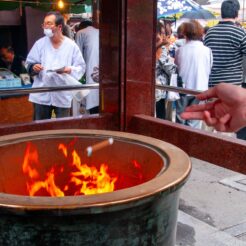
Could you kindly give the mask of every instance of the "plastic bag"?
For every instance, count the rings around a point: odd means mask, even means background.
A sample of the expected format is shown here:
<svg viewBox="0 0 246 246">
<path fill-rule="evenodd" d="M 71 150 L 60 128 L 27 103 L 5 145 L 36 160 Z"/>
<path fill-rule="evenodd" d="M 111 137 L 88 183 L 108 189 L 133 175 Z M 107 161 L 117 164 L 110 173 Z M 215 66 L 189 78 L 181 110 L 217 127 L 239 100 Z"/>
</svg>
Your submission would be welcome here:
<svg viewBox="0 0 246 246">
<path fill-rule="evenodd" d="M 171 101 L 175 101 L 181 98 L 180 97 L 180 96 L 178 92 L 168 91 L 167 94 L 167 100 Z M 170 86 L 178 87 L 177 86 L 177 74 L 172 74 L 170 80 Z"/>
</svg>

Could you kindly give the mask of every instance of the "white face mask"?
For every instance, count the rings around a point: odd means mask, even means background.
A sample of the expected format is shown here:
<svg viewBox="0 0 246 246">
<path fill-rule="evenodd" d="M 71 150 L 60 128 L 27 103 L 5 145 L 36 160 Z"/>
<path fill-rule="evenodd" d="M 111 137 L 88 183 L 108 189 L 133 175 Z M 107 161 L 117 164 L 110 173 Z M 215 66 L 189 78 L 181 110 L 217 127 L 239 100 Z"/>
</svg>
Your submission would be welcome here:
<svg viewBox="0 0 246 246">
<path fill-rule="evenodd" d="M 51 29 L 46 29 L 48 28 L 44 29 L 44 35 L 45 35 L 50 38 L 53 37 L 54 34 Z"/>
</svg>

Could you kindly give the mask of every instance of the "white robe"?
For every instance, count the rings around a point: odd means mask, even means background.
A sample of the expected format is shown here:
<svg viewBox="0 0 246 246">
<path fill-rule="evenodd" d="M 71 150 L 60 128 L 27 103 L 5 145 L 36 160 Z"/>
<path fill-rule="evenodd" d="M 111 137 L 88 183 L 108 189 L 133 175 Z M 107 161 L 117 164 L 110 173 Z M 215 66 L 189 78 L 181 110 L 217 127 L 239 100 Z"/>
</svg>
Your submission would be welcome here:
<svg viewBox="0 0 246 246">
<path fill-rule="evenodd" d="M 76 35 L 76 42 L 78 45 L 82 53 L 85 60 L 86 66 L 86 82 L 87 84 L 91 84 L 95 83 L 92 78 L 91 75 L 93 72 L 93 68 L 95 67 L 99 67 L 99 30 L 91 26 L 88 27 L 79 31 Z M 87 110 L 97 106 L 99 106 L 99 90 L 95 89 L 91 90 L 90 91 L 90 92 L 86 98 L 86 108 Z"/>
<path fill-rule="evenodd" d="M 213 58 L 211 49 L 203 45 L 202 41 L 188 41 L 181 47 L 176 51 L 175 58 L 175 62 L 178 67 L 179 74 L 184 82 L 184 87 L 188 89 L 199 90 L 203 91 L 208 89 L 209 76 L 210 74 L 213 62 Z"/>
<path fill-rule="evenodd" d="M 46 70 L 51 70 L 63 67 L 71 67 L 71 72 L 70 76 L 77 80 L 79 80 L 83 75 L 85 71 L 85 63 L 82 55 L 78 47 L 75 42 L 66 37 L 64 39 L 60 47 L 56 49 L 53 47 L 50 38 L 44 37 L 35 42 L 26 59 L 26 64 L 30 64 L 37 63 L 41 64 L 45 68 L 38 75 L 34 77 L 33 87 L 43 87 L 56 86 L 75 85 L 75 83 L 71 84 L 70 82 L 75 80 L 68 80 L 69 75 L 65 74 L 58 74 L 54 72 L 49 72 Z M 70 108 L 72 100 L 73 95 L 72 91 L 60 91 L 58 92 L 49 92 L 30 94 L 29 101 L 43 105 L 52 105 L 57 107 Z M 78 86 L 80 84 L 78 81 Z"/>
</svg>

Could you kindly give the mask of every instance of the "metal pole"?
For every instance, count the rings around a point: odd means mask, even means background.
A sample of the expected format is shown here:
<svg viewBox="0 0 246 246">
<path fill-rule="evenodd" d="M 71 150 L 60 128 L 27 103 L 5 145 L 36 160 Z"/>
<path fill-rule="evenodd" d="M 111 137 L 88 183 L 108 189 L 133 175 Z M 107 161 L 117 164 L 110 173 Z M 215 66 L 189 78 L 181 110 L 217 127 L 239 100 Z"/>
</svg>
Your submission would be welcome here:
<svg viewBox="0 0 246 246">
<path fill-rule="evenodd" d="M 74 86 L 69 86 L 49 87 L 38 87 L 30 88 L 10 89 L 0 89 L 0 97 L 3 96 L 15 96 L 24 95 L 32 93 L 37 93 L 50 92 L 61 91 L 80 90 L 84 90 L 99 89 L 99 85 L 97 84 L 86 84 L 88 85 Z M 202 92 L 202 91 L 187 89 L 181 87 L 177 87 L 166 85 L 156 85 L 155 88 L 158 89 L 180 93 L 192 95 L 196 95 Z"/>
<path fill-rule="evenodd" d="M 171 91 L 184 94 L 194 95 L 194 96 L 199 94 L 203 92 L 202 91 L 187 89 L 181 87 L 177 87 L 166 85 L 156 85 L 156 89 L 160 89 L 164 90 Z"/>
<path fill-rule="evenodd" d="M 99 85 L 97 84 L 86 84 L 88 85 L 74 86 L 68 86 L 50 87 L 37 87 L 29 88 L 11 89 L 0 89 L 0 97 L 3 96 L 15 96 L 24 95 L 32 93 L 38 93 L 49 92 L 60 91 L 79 90 L 84 90 L 99 89 Z"/>
</svg>

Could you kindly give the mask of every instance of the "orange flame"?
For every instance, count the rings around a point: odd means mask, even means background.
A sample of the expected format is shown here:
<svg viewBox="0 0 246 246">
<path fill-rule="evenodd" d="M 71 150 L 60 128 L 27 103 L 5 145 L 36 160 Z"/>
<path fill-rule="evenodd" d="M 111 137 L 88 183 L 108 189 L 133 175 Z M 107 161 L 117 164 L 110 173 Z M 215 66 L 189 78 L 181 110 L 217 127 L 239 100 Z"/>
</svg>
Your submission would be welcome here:
<svg viewBox="0 0 246 246">
<path fill-rule="evenodd" d="M 38 154 L 36 149 L 29 143 L 27 146 L 25 153 L 24 159 L 22 167 L 24 174 L 27 174 L 29 177 L 34 179 L 39 177 L 39 175 L 35 168 L 32 167 L 32 163 L 35 166 L 38 162 Z"/>
<path fill-rule="evenodd" d="M 59 197 L 63 197 L 64 196 L 64 192 L 61 191 L 60 188 L 55 185 L 55 179 L 54 170 L 52 167 L 51 170 L 47 172 L 47 177 L 45 181 L 39 181 L 35 182 L 31 185 L 28 185 L 29 194 L 30 196 L 34 196 L 41 188 L 46 189 L 46 191 L 51 195 L 49 196 L 55 197 L 55 196 Z"/>
<path fill-rule="evenodd" d="M 69 156 L 68 155 L 68 152 L 66 146 L 63 144 L 59 144 L 58 148 L 60 151 L 61 149 L 65 157 Z"/>
<path fill-rule="evenodd" d="M 23 169 L 23 173 L 28 177 L 27 188 L 28 192 L 30 196 L 35 196 L 38 192 L 42 191 L 46 191 L 50 196 L 54 196 L 61 197 L 65 196 L 67 192 L 72 190 L 75 185 L 76 190 L 72 194 L 77 195 L 83 194 L 85 195 L 102 193 L 114 191 L 116 181 L 118 177 L 110 176 L 108 172 L 108 166 L 105 164 L 101 164 L 99 170 L 94 166 L 90 167 L 86 164 L 81 164 L 81 160 L 75 149 L 71 152 L 72 158 L 69 159 L 69 152 L 67 147 L 63 144 L 59 144 L 58 150 L 61 150 L 68 163 L 66 167 L 62 166 L 53 165 L 45 174 L 44 180 L 42 180 L 40 172 L 37 170 L 43 166 L 39 161 L 38 152 L 34 145 L 28 142 L 27 146 L 22 167 Z M 58 176 L 64 172 L 64 168 L 69 168 L 69 173 L 68 182 L 64 185 L 57 185 Z M 68 161 L 72 159 L 71 163 Z"/>
</svg>

